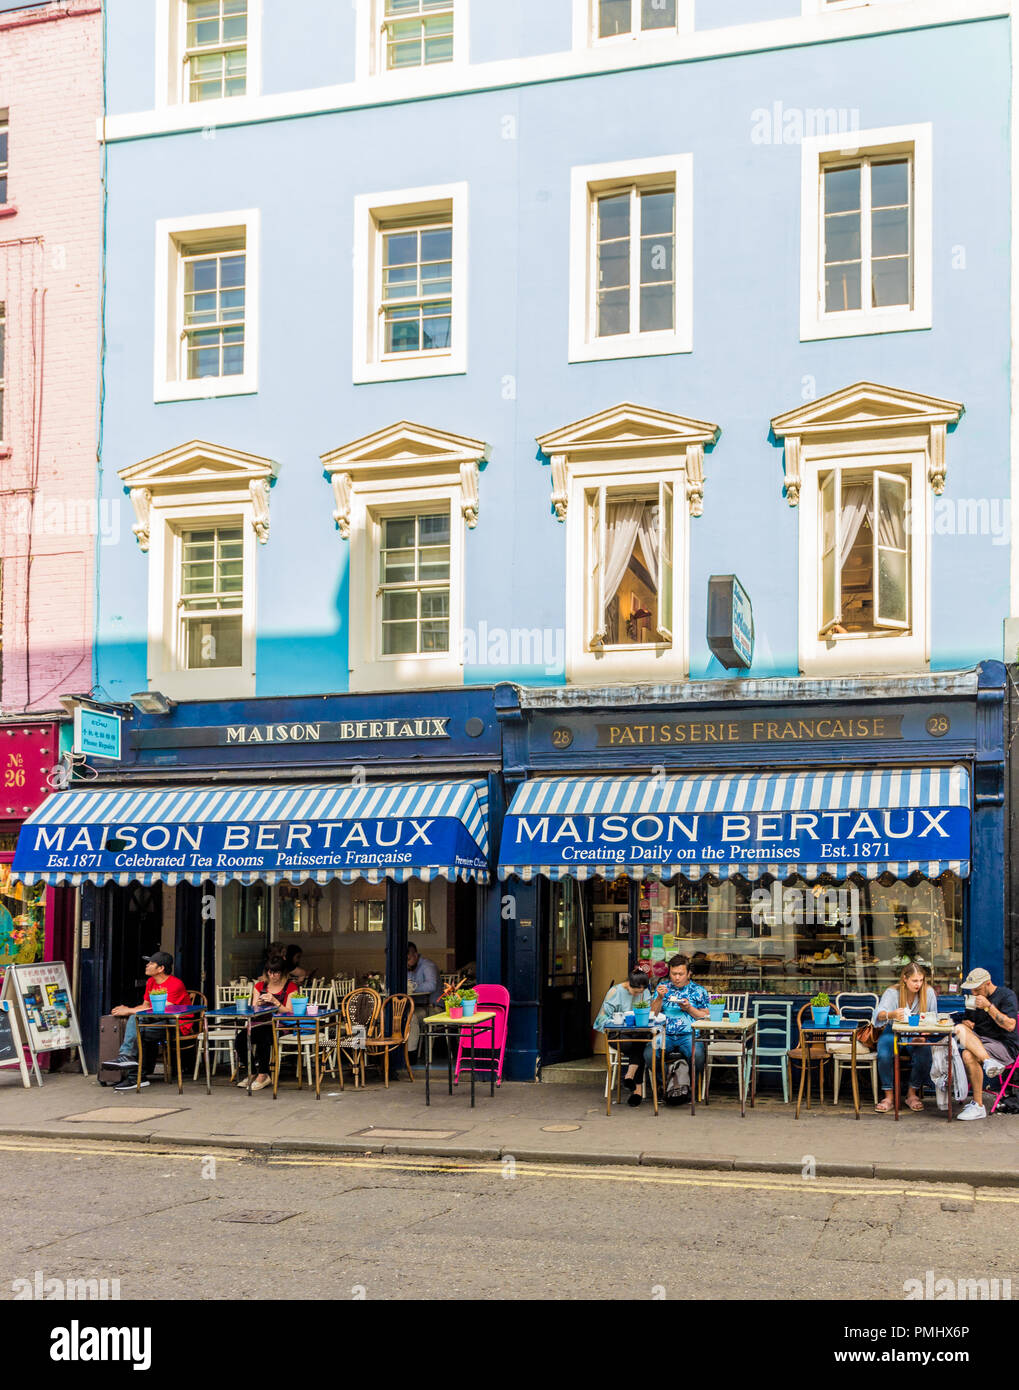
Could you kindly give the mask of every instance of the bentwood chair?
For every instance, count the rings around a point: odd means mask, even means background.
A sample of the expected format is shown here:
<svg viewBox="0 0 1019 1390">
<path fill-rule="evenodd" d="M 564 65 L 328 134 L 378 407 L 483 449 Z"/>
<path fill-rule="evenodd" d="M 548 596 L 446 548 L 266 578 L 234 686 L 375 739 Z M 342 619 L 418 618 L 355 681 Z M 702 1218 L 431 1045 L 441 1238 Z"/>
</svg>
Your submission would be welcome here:
<svg viewBox="0 0 1019 1390">
<path fill-rule="evenodd" d="M 389 1089 L 390 1052 L 401 1049 L 409 1078 L 413 1083 L 414 1077 L 409 1057 L 408 1042 L 415 1006 L 413 1000 L 406 994 L 389 995 L 387 1003 L 391 1013 L 390 1033 L 368 1038 L 366 1043 L 367 1061 L 380 1054 L 383 1061 L 385 1087 Z"/>
<path fill-rule="evenodd" d="M 341 1028 L 342 1036 L 339 1042 L 340 1058 L 346 1058 L 354 1074 L 355 1088 L 365 1084 L 365 1060 L 368 1040 L 378 1037 L 383 1004 L 380 993 L 367 987 L 360 987 L 345 996 L 341 1003 Z M 364 1028 L 366 1047 L 362 1048 L 345 1041 L 353 1038 L 354 1029 Z"/>
<path fill-rule="evenodd" d="M 194 1018 L 190 1033 L 180 1035 L 181 1077 L 185 1074 L 185 1057 L 188 1051 L 193 1049 L 195 1054 L 195 1065 L 193 1079 L 197 1079 L 204 1039 L 204 1033 L 199 1020 Z M 170 1035 L 167 1031 L 159 1047 L 159 1054 L 162 1064 L 164 1081 L 169 1083 L 173 1075 Z M 189 1004 L 207 1007 L 207 1002 L 204 994 L 196 990 L 188 990 Z"/>
<path fill-rule="evenodd" d="M 836 995 L 835 1002 L 836 1012 L 840 1017 L 852 1020 L 871 1021 L 878 1004 L 878 997 L 876 993 L 843 992 Z M 838 1101 L 842 1072 L 850 1069 L 852 1050 L 851 1042 L 828 1042 L 827 1049 L 834 1062 L 834 1103 Z M 863 1047 L 858 1041 L 856 1053 L 856 1072 L 869 1070 L 875 1105 L 879 1101 L 877 1051 Z"/>
<path fill-rule="evenodd" d="M 819 1091 L 820 1102 L 823 1106 L 825 1068 L 830 1059 L 827 1042 L 820 1039 L 807 1043 L 802 1036 L 803 1021 L 805 1016 L 810 1013 L 811 1007 L 809 1001 L 798 1010 L 796 1022 L 797 1036 L 796 1046 L 789 1049 L 788 1054 L 789 1062 L 808 1069 L 815 1065 L 818 1069 Z M 812 1027 L 809 1021 L 805 1026 Z M 808 1088 L 808 1106 L 810 1096 Z"/>
</svg>

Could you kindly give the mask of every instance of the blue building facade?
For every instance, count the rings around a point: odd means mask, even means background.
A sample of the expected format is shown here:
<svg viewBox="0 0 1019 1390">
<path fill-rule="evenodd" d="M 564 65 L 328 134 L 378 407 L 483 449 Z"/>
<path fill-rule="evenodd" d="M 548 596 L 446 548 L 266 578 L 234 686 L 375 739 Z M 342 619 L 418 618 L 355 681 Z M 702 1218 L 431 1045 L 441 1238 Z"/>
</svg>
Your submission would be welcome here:
<svg viewBox="0 0 1019 1390">
<path fill-rule="evenodd" d="M 543 772 L 535 708 L 562 731 L 557 776 L 669 777 L 959 765 L 982 848 L 930 873 L 910 863 L 865 914 L 873 940 L 850 977 L 843 926 L 782 943 L 782 989 L 819 980 L 826 951 L 857 990 L 896 972 L 896 934 L 946 988 L 971 961 L 1002 971 L 1003 779 L 989 789 L 976 763 L 1003 760 L 1001 729 L 978 729 L 1010 611 L 1010 254 L 1009 29 L 997 6 L 923 0 L 854 5 L 840 0 L 519 0 L 515 3 L 282 0 L 108 0 L 106 138 L 108 189 L 101 501 L 124 511 L 119 543 L 99 547 L 95 689 L 114 702 L 151 689 L 174 701 L 165 745 L 192 722 L 301 722 L 308 698 L 359 699 L 363 720 L 393 718 L 394 693 L 438 691 L 495 702 L 506 749 L 498 801 Z M 630 863 L 617 890 L 544 874 L 495 882 L 497 825 L 477 951 L 448 939 L 448 967 L 495 958 L 520 1007 L 510 1036 L 516 1074 L 590 1046 L 589 1001 L 635 954 L 657 963 L 682 941 L 696 944 L 719 988 L 739 990 L 736 940 L 761 940 L 746 887 L 650 903 Z M 579 748 L 575 721 L 635 723 L 655 705 L 674 723 L 688 706 L 767 725 L 783 710 L 869 720 L 882 698 L 924 720 L 891 738 L 737 741 L 738 751 Z M 706 637 L 708 579 L 735 574 L 752 607 L 752 658 L 727 668 Z M 947 744 L 921 725 L 949 700 L 970 710 Z M 298 777 L 301 767 L 252 757 L 244 776 Z M 979 894 L 981 935 L 970 938 L 971 893 Z M 747 988 L 768 992 L 762 966 Z"/>
</svg>

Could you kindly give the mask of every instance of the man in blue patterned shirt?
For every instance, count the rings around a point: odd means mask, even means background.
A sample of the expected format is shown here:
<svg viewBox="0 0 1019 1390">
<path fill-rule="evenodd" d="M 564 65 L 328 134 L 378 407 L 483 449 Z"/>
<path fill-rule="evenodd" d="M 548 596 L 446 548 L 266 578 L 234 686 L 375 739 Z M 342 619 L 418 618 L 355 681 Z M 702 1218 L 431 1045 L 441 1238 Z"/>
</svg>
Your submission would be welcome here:
<svg viewBox="0 0 1019 1390">
<path fill-rule="evenodd" d="M 658 984 L 651 1006 L 651 1012 L 658 1015 L 664 1008 L 666 1015 L 666 1060 L 680 1053 L 690 1063 L 694 1039 L 693 1020 L 709 1017 L 709 995 L 707 989 L 691 980 L 689 956 L 678 954 L 669 960 L 669 979 Z M 697 1068 L 700 1073 L 704 1065 L 706 1052 L 704 1043 L 697 1042 Z M 646 1063 L 650 1065 L 650 1056 L 646 1054 Z"/>
</svg>

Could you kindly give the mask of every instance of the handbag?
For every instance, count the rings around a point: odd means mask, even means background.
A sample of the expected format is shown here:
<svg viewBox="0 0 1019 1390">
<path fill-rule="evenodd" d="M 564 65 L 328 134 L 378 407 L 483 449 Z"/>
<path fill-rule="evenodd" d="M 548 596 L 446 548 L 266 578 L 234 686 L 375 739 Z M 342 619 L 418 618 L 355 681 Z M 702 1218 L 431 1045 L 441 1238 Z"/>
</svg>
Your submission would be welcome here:
<svg viewBox="0 0 1019 1390">
<path fill-rule="evenodd" d="M 857 1033 L 857 1045 L 858 1049 L 862 1047 L 872 1051 L 877 1051 L 879 1032 L 874 1023 L 871 1021 L 864 1024 Z"/>
</svg>

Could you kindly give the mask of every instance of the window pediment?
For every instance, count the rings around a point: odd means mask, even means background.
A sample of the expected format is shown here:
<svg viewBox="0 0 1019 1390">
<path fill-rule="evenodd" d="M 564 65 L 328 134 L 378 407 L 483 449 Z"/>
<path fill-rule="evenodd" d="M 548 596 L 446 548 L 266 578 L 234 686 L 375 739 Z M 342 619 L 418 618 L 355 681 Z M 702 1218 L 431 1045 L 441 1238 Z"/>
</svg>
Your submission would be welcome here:
<svg viewBox="0 0 1019 1390">
<path fill-rule="evenodd" d="M 716 443 L 721 429 L 715 424 L 627 403 L 616 406 L 537 437 L 539 449 L 550 458 L 552 477 L 552 504 L 558 521 L 566 520 L 571 473 L 583 471 L 587 464 L 622 463 L 629 459 L 644 465 L 657 459 L 682 458 L 687 476 L 686 491 L 690 514 L 698 517 L 702 511 L 704 475 L 703 470 L 704 446 Z"/>
<path fill-rule="evenodd" d="M 133 531 L 143 552 L 149 549 L 151 509 L 153 505 L 202 500 L 237 500 L 251 503 L 252 524 L 258 538 L 263 544 L 269 537 L 269 491 L 279 469 L 274 460 L 198 440 L 193 440 L 119 470 L 118 475 L 130 494 L 137 518 Z"/>
<path fill-rule="evenodd" d="M 937 496 L 943 492 L 946 473 L 945 450 L 947 427 L 961 420 L 965 408 L 963 404 L 923 394 L 866 382 L 859 382 L 774 417 L 770 425 L 776 438 L 784 441 L 786 494 L 790 505 L 797 506 L 801 482 L 802 443 L 851 442 L 882 439 L 924 438 L 928 452 L 930 485 Z"/>
<path fill-rule="evenodd" d="M 358 488 L 397 492 L 401 490 L 458 486 L 461 494 L 461 512 L 468 527 L 473 528 L 477 522 L 479 499 L 479 473 L 488 458 L 488 446 L 484 441 L 439 430 L 407 421 L 399 422 L 321 455 L 323 468 L 333 487 L 335 504 L 334 517 L 342 537 L 349 538 L 352 499 Z"/>
</svg>

